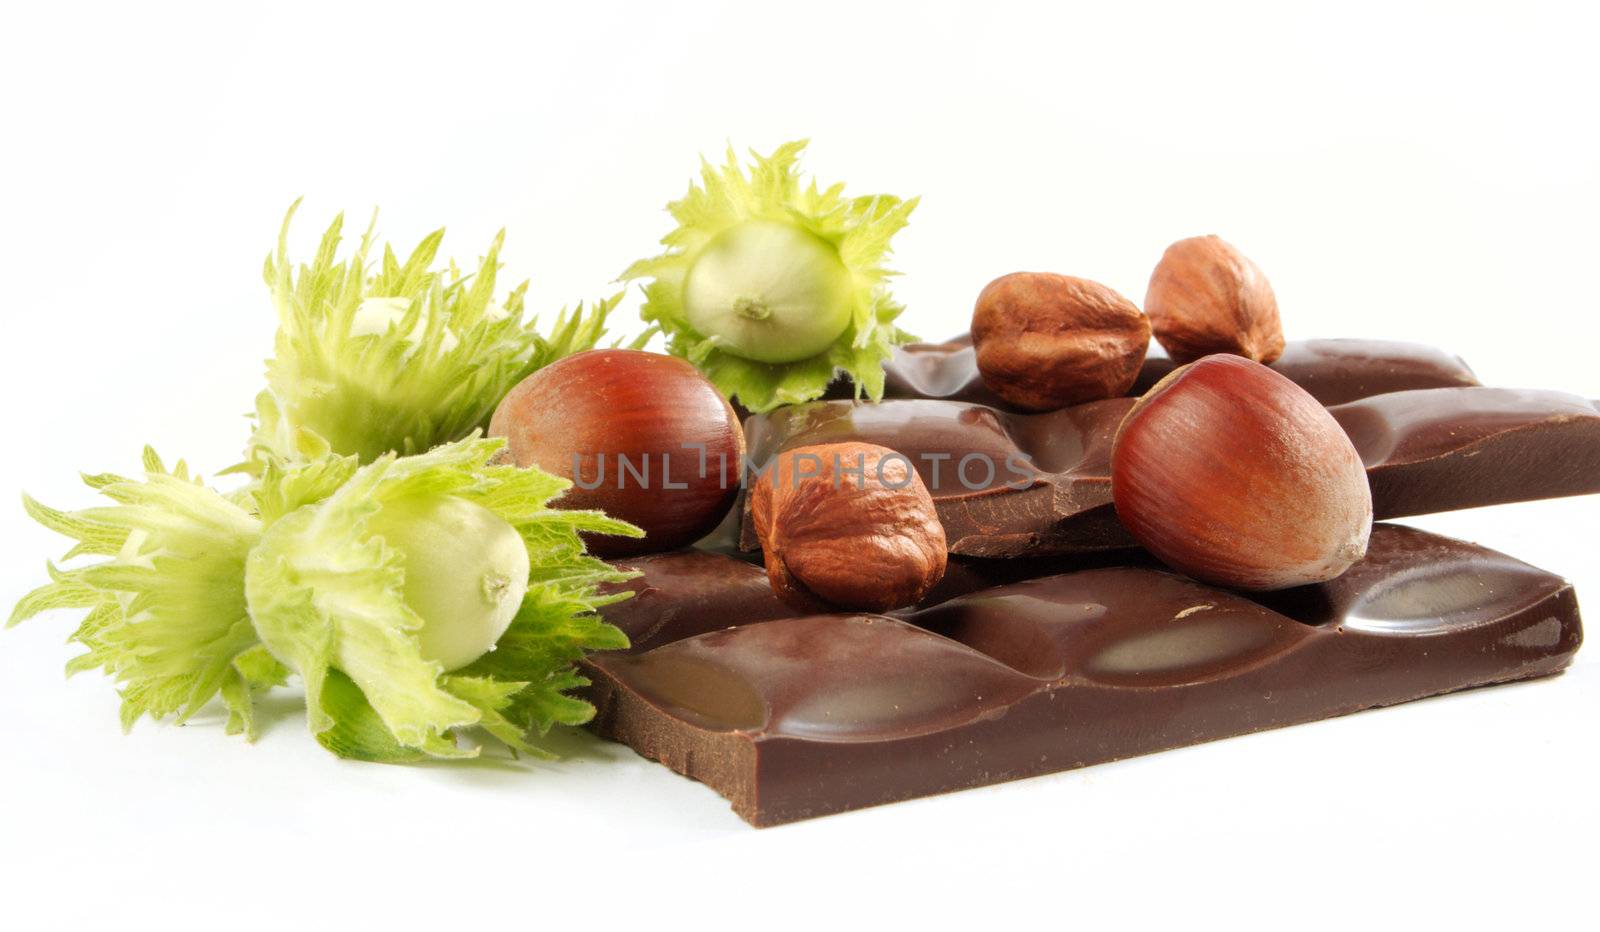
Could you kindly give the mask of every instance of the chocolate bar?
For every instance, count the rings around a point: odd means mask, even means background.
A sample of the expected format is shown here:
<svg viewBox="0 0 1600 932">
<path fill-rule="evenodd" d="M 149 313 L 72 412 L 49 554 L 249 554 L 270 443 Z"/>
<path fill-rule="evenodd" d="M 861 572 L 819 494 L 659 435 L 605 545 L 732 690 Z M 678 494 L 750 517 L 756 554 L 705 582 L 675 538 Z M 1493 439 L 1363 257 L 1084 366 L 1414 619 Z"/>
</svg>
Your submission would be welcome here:
<svg viewBox="0 0 1600 932">
<path fill-rule="evenodd" d="M 970 403 L 923 400 L 887 401 L 876 405 L 834 401 L 792 406 L 745 421 L 747 445 L 752 463 L 763 464 L 782 451 L 804 445 L 859 440 L 885 446 L 909 458 L 932 495 L 952 553 L 988 557 L 1117 549 L 1133 545 L 1111 508 L 1110 453 L 1117 426 L 1134 403 L 1133 399 L 1111 399 L 1034 415 L 1013 414 Z M 756 547 L 752 521 L 746 520 L 742 541 L 748 550 Z"/>
<path fill-rule="evenodd" d="M 605 593 L 630 592 L 632 597 L 605 607 L 601 612 L 606 621 L 620 628 L 631 642 L 627 652 L 636 653 L 702 633 L 742 624 L 791 617 L 798 614 L 776 598 L 762 567 L 730 555 L 698 549 L 686 549 L 613 561 L 618 568 L 640 574 L 627 582 L 604 586 Z"/>
<path fill-rule="evenodd" d="M 776 599 L 763 566 L 730 554 L 697 548 L 623 558 L 612 563 L 620 569 L 639 574 L 626 582 L 605 584 L 602 589 L 605 593 L 630 592 L 632 597 L 602 609 L 605 620 L 621 629 L 629 639 L 628 653 L 640 653 L 675 641 L 736 625 L 805 615 Z M 929 606 L 997 585 L 1054 574 L 1064 569 L 1061 558 L 1022 558 L 1006 560 L 971 559 L 952 556 L 943 578 L 920 604 Z M 1074 558 L 1071 566 L 1157 564 L 1137 551 Z"/>
<path fill-rule="evenodd" d="M 1336 581 L 1264 596 L 1245 597 L 1143 566 L 1104 566 L 987 589 L 900 617 L 829 615 L 757 620 L 674 640 L 643 652 L 595 654 L 588 659 L 595 730 L 714 788 L 751 824 L 767 826 L 899 800 L 1038 775 L 1383 706 L 1462 689 L 1553 674 L 1566 667 L 1582 638 L 1574 590 L 1560 578 L 1484 548 L 1402 527 L 1379 525 L 1366 559 Z M 694 595 L 684 594 L 678 618 L 694 611 Z M 730 612 L 719 623 L 743 620 Z"/>
<path fill-rule="evenodd" d="M 914 399 L 868 405 L 834 400 L 787 407 L 745 422 L 751 462 L 763 463 L 779 452 L 804 445 L 856 440 L 884 445 L 909 457 L 932 494 L 953 553 L 984 558 L 1113 550 L 1133 546 L 1110 504 L 1110 451 L 1116 430 L 1134 400 L 1111 399 L 1040 414 L 1016 414 L 966 402 Z M 1479 387 L 1407 390 L 1369 397 L 1329 409 L 1349 434 L 1369 471 L 1376 518 L 1383 519 L 1512 502 L 1600 492 L 1600 412 L 1592 401 L 1556 392 Z M 748 519 L 740 542 L 747 550 L 758 547 Z M 1034 469 L 1025 475 L 1015 465 L 1026 459 Z"/>
<path fill-rule="evenodd" d="M 1288 342 L 1282 355 L 1268 366 L 1296 383 L 1324 405 L 1332 406 L 1387 393 L 1434 388 L 1475 386 L 1481 383 L 1463 360 L 1432 346 L 1405 342 L 1361 339 L 1319 339 Z M 1158 345 L 1153 343 L 1130 394 L 1141 395 L 1178 366 Z"/>
<path fill-rule="evenodd" d="M 1329 409 L 1351 438 L 1367 467 L 1376 517 L 1386 519 L 1490 505 L 1600 492 L 1600 411 L 1594 401 L 1556 391 L 1461 388 L 1408 391 L 1379 395 Z"/>
<path fill-rule="evenodd" d="M 1389 392 L 1428 388 L 1469 386 L 1479 384 L 1471 369 L 1460 359 L 1431 346 L 1403 342 L 1359 339 L 1327 339 L 1288 342 L 1282 356 L 1270 366 L 1294 381 L 1327 406 Z M 897 347 L 885 368 L 885 397 L 892 399 L 931 399 L 970 402 L 1009 411 L 1009 406 L 985 386 L 978 371 L 970 339 L 963 335 L 945 343 L 920 343 Z M 1139 396 L 1177 366 L 1158 345 L 1153 343 L 1130 394 Z M 848 381 L 832 386 L 828 398 L 850 399 L 854 388 Z"/>
</svg>

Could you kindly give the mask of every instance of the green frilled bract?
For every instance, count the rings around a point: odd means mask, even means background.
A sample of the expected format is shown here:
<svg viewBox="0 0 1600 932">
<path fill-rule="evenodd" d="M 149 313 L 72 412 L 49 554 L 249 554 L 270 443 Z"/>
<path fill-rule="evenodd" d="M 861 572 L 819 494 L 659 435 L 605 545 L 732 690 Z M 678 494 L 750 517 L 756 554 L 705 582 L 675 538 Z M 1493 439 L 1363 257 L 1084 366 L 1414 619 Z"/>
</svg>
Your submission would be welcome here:
<svg viewBox="0 0 1600 932">
<path fill-rule="evenodd" d="M 840 183 L 819 191 L 814 181 L 802 187 L 796 163 L 807 142 L 798 140 L 780 147 L 768 158 L 756 154 L 747 173 L 731 149 L 722 168 L 702 160 L 701 181 L 667 209 L 679 225 L 660 241 L 668 248 L 661 256 L 636 262 L 623 273 L 623 280 L 648 279 L 641 315 L 666 333 L 670 352 L 692 361 L 724 394 L 756 412 L 819 398 L 838 373 L 854 379 L 857 397 L 882 398 L 884 364 L 894 345 L 913 339 L 892 325 L 904 308 L 893 300 L 885 284 L 893 273 L 884 267 L 892 236 L 905 225 L 918 200 L 883 195 L 846 198 Z"/>
<path fill-rule="evenodd" d="M 626 637 L 595 615 L 595 609 L 625 596 L 601 593 L 600 585 L 630 577 L 585 553 L 579 532 L 640 536 L 638 529 L 595 512 L 551 509 L 549 504 L 569 483 L 535 469 L 489 465 L 501 441 L 469 438 L 411 456 L 382 455 L 364 466 L 355 455 L 338 455 L 316 432 L 297 431 L 292 458 L 263 457 L 258 480 L 232 496 L 215 491 L 179 463 L 170 470 L 147 449 L 142 480 L 102 474 L 85 479 L 112 504 L 68 513 L 24 499 L 29 514 L 43 525 L 77 541 L 65 558 L 101 558 L 73 568 L 49 567 L 51 582 L 24 597 L 10 616 L 11 625 L 54 607 L 87 611 L 71 639 L 85 648 L 67 670 L 102 669 L 120 685 L 124 728 L 144 717 L 185 721 L 220 695 L 228 712 L 227 731 L 254 737 L 253 695 L 299 674 L 305 684 L 309 727 L 323 745 L 343 757 L 391 762 L 470 756 L 478 752 L 455 741 L 463 730 L 481 728 L 515 749 L 539 753 L 528 740 L 557 723 L 582 723 L 593 709 L 567 693 L 584 682 L 573 665 L 586 650 L 625 647 Z M 417 633 L 423 623 L 404 599 L 405 558 L 368 527 L 384 509 L 448 496 L 481 506 L 512 526 L 526 544 L 533 572 L 519 611 L 494 649 L 457 671 L 423 658 Z"/>
<path fill-rule="evenodd" d="M 334 453 L 372 462 L 384 453 L 415 454 L 467 436 L 486 425 L 496 405 L 522 378 L 556 359 L 595 347 L 621 294 L 572 311 L 562 309 L 547 337 L 534 330 L 535 320 L 523 321 L 525 281 L 497 302 L 494 293 L 504 232 L 499 233 L 473 273 L 465 274 L 451 261 L 443 271 L 433 268 L 444 233 L 443 228 L 425 237 L 403 262 L 387 244 L 375 263 L 371 224 L 350 257 L 339 258 L 343 214 L 328 227 L 311 262 L 296 266 L 288 257 L 287 236 L 298 200 L 285 217 L 275 252 L 266 259 L 264 273 L 279 319 L 274 354 L 267 364 L 268 387 L 257 396 L 254 430 L 244 462 L 234 469 L 260 476 L 268 459 L 295 456 L 296 432 L 309 429 L 323 438 Z"/>
</svg>

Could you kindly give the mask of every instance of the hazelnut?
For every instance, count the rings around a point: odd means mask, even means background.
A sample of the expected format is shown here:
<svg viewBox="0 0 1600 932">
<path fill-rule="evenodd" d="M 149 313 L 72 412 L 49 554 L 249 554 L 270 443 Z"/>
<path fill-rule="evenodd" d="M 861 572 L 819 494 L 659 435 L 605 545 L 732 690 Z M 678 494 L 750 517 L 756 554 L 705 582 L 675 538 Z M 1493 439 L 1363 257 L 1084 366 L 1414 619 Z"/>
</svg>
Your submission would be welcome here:
<svg viewBox="0 0 1600 932">
<path fill-rule="evenodd" d="M 575 482 L 552 506 L 569 509 L 595 509 L 644 529 L 645 537 L 585 536 L 590 551 L 607 558 L 686 547 L 712 530 L 731 508 L 737 497 L 744 442 L 742 428 L 728 402 L 698 370 L 682 358 L 633 350 L 603 348 L 567 356 L 529 375 L 502 400 L 491 420 L 489 434 L 509 439 L 505 453 L 517 466 L 534 466 Z"/>
<path fill-rule="evenodd" d="M 1164 562 L 1198 580 L 1244 589 L 1269 590 L 1331 580 L 1364 556 L 1372 524 L 1372 499 L 1362 460 L 1338 422 L 1311 395 L 1274 370 L 1236 355 L 1214 355 L 1173 371 L 1138 401 L 1121 423 L 1112 449 L 1112 493 L 1118 518 L 1137 541 Z"/>
<path fill-rule="evenodd" d="M 802 611 L 887 611 L 916 603 L 943 577 L 947 560 L 946 537 L 928 490 L 906 457 L 874 444 L 849 442 L 799 447 L 776 455 L 769 471 L 752 479 L 752 513 L 772 588 L 782 601 Z"/>
<path fill-rule="evenodd" d="M 1125 395 L 1136 379 L 1152 334 L 1149 321 L 1132 302 L 1106 286 L 1087 280 L 1058 274 L 1018 272 L 1002 276 L 985 287 L 977 299 L 971 327 L 977 366 L 985 384 L 1005 401 L 1025 410 L 1053 410 L 1074 404 Z"/>
<path fill-rule="evenodd" d="M 1152 274 L 1144 304 L 1156 339 L 1176 362 L 1185 363 L 1216 353 L 1230 353 L 1264 363 L 1275 361 L 1283 352 L 1284 342 L 1276 299 L 1269 283 L 1259 268 L 1233 246 L 1213 235 L 1183 239 L 1170 245 Z"/>
</svg>

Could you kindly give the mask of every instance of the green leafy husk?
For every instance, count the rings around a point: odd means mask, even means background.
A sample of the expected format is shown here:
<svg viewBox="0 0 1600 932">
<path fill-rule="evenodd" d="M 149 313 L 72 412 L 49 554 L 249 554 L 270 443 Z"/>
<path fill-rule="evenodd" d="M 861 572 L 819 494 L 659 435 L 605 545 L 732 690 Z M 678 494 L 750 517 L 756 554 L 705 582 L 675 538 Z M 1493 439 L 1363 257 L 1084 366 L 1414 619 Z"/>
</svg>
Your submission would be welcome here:
<svg viewBox="0 0 1600 932">
<path fill-rule="evenodd" d="M 39 523 L 77 541 L 67 556 L 102 558 L 73 569 L 49 566 L 51 581 L 18 602 L 9 625 L 57 607 L 86 610 L 72 639 L 87 649 L 68 663 L 69 672 L 100 668 L 121 686 L 124 728 L 142 718 L 187 720 L 219 696 L 228 712 L 227 731 L 256 737 L 253 697 L 298 673 L 306 685 L 308 724 L 325 747 L 344 757 L 388 762 L 475 755 L 455 740 L 465 729 L 478 728 L 517 750 L 539 754 L 531 739 L 557 723 L 581 724 L 594 710 L 567 692 L 584 683 L 573 665 L 586 650 L 625 647 L 626 638 L 594 612 L 625 595 L 599 593 L 600 584 L 630 577 L 585 553 L 579 532 L 640 536 L 640 530 L 596 512 L 556 510 L 548 506 L 569 484 L 540 470 L 488 465 L 502 441 L 468 438 L 407 458 L 386 454 L 364 467 L 354 455 L 338 455 L 316 433 L 299 431 L 293 458 L 266 457 L 258 480 L 237 496 L 222 495 L 191 475 L 183 462 L 169 470 L 147 449 L 142 481 L 111 475 L 85 477 L 112 505 L 64 513 L 25 498 L 26 509 Z M 422 622 L 403 601 L 404 559 L 365 528 L 381 508 L 421 496 L 455 496 L 482 506 L 512 525 L 527 545 L 533 570 L 522 607 L 495 649 L 464 669 L 448 673 L 422 657 L 416 633 Z"/>
<path fill-rule="evenodd" d="M 259 476 L 269 459 L 293 457 L 297 431 L 311 430 L 326 440 L 333 452 L 371 462 L 385 453 L 414 454 L 463 438 L 486 425 L 496 405 L 519 380 L 558 358 L 595 347 L 621 294 L 559 313 L 547 336 L 535 331 L 536 320 L 523 321 L 525 280 L 497 302 L 494 295 L 504 231 L 497 235 L 474 272 L 465 275 L 452 261 L 441 271 L 433 267 L 444 233 L 443 228 L 427 235 L 403 261 L 388 244 L 374 263 L 373 224 L 369 224 L 351 256 L 339 257 L 344 215 L 340 214 L 326 230 L 311 262 L 296 266 L 288 257 L 287 232 L 299 204 L 297 200 L 284 219 L 275 252 L 266 258 L 264 273 L 279 319 L 273 357 L 267 363 L 268 387 L 257 396 L 254 429 L 244 462 L 234 469 Z"/>
<path fill-rule="evenodd" d="M 170 470 L 147 448 L 144 458 L 144 481 L 112 475 L 86 477 L 86 482 L 115 504 L 69 513 L 57 511 L 25 497 L 26 512 L 42 525 L 78 541 L 66 557 L 91 556 L 107 558 L 68 570 L 49 565 L 50 583 L 24 596 L 9 618 L 8 627 L 53 607 L 87 610 L 71 639 L 86 649 L 67 664 L 68 674 L 100 668 L 121 686 L 123 726 L 128 729 L 141 717 L 189 719 L 221 692 L 242 730 L 250 729 L 248 676 L 263 675 L 255 666 L 242 670 L 234 664 L 258 644 L 245 602 L 243 586 L 245 559 L 262 532 L 260 518 L 197 481 L 181 461 Z"/>
<path fill-rule="evenodd" d="M 660 240 L 668 249 L 659 256 L 634 263 L 622 274 L 625 281 L 648 279 L 641 316 L 667 334 L 669 351 L 694 363 L 726 395 L 756 413 L 820 397 L 837 374 L 846 374 L 855 382 L 857 398 L 881 399 L 884 381 L 883 366 L 894 346 L 914 338 L 892 324 L 904 309 L 891 296 L 885 283 L 894 273 L 883 266 L 892 236 L 905 225 L 918 200 L 879 195 L 845 198 L 842 183 L 820 191 L 814 181 L 802 188 L 797 163 L 806 141 L 783 144 L 769 157 L 753 153 L 748 174 L 730 147 L 725 165 L 719 168 L 702 159 L 701 182 L 667 208 L 679 226 Z M 772 221 L 796 226 L 832 247 L 852 278 L 850 322 L 832 346 L 815 356 L 787 363 L 761 362 L 734 354 L 715 336 L 701 333 L 690 323 L 684 300 L 685 282 L 703 250 L 721 233 L 747 221 Z"/>
</svg>

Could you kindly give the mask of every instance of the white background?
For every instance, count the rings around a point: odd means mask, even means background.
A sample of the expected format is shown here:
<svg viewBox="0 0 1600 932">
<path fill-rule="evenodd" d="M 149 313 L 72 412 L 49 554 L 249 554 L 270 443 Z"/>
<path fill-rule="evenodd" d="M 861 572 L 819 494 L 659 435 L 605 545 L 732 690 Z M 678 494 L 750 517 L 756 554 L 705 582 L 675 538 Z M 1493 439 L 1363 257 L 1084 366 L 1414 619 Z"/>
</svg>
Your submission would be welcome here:
<svg viewBox="0 0 1600 932">
<path fill-rule="evenodd" d="M 75 471 L 133 470 L 144 442 L 214 472 L 238 453 L 274 323 L 258 271 L 290 199 L 307 196 L 295 238 L 301 254 L 334 211 L 382 209 L 381 232 L 405 245 L 447 223 L 446 252 L 470 259 L 505 225 L 507 276 L 532 277 L 531 308 L 604 294 L 629 260 L 651 253 L 701 154 L 812 137 L 806 167 L 855 191 L 924 196 L 896 251 L 908 328 L 936 338 L 963 330 L 978 288 L 1008 270 L 1052 270 L 1096 278 L 1141 301 L 1148 272 L 1169 240 L 1217 231 L 1255 257 L 1274 282 L 1290 337 L 1371 336 L 1438 342 L 1467 357 L 1487 383 L 1600 393 L 1596 362 L 1600 129 L 1593 4 L 1328 4 L 1017 5 L 986 3 L 381 5 L 30 6 L 0 20 L 0 254 L 5 261 L 0 391 L 8 432 L 0 489 L 76 508 L 91 502 Z M 1599 828 L 1595 650 L 1556 680 L 1488 690 L 1069 773 L 757 832 L 742 825 L 718 796 L 618 747 L 575 736 L 563 764 L 398 768 L 337 762 L 310 741 L 287 695 L 258 745 L 223 736 L 217 718 L 119 735 L 112 687 L 94 675 L 62 681 L 69 618 L 51 615 L 0 636 L 0 923 L 5 928 L 383 928 L 442 921 L 537 926 L 560 920 L 756 928 L 807 920 L 852 923 L 889 908 L 987 928 L 1022 910 L 1059 928 L 1110 920 L 1314 926 L 1454 913 L 1472 921 L 1592 923 L 1593 843 Z M 1414 522 L 1505 550 L 1600 593 L 1600 502 L 1577 499 L 1447 515 Z M 0 603 L 22 595 L 66 546 L 3 504 Z"/>
</svg>

